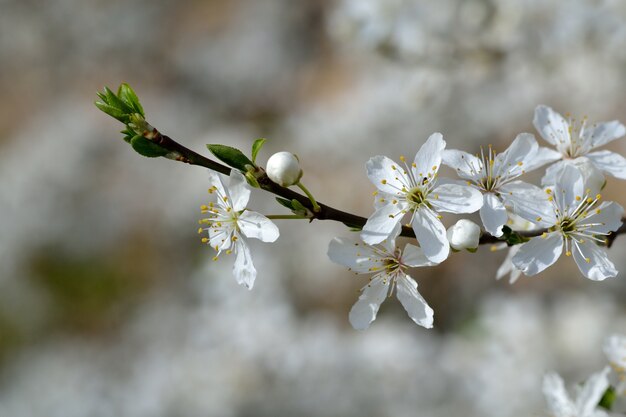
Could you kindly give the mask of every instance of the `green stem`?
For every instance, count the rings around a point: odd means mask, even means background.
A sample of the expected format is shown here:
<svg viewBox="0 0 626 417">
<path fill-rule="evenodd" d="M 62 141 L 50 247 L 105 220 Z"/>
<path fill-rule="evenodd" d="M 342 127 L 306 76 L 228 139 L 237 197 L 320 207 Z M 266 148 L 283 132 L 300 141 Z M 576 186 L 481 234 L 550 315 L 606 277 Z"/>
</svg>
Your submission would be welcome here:
<svg viewBox="0 0 626 417">
<path fill-rule="evenodd" d="M 305 219 L 310 220 L 309 218 L 304 216 L 298 215 L 266 215 L 265 217 L 269 219 Z"/>
<path fill-rule="evenodd" d="M 318 212 L 321 210 L 319 205 L 313 196 L 307 188 L 300 182 L 299 181 L 296 185 L 305 193 L 311 202 L 312 203 L 314 212 Z"/>
</svg>

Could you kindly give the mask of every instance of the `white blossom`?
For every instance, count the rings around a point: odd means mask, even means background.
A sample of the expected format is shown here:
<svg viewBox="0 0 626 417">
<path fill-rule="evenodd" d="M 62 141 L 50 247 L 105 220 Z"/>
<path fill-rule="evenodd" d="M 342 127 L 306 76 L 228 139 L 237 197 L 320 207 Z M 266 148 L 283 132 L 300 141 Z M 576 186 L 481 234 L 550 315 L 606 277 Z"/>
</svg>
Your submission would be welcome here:
<svg viewBox="0 0 626 417">
<path fill-rule="evenodd" d="M 606 338 L 603 348 L 603 350 L 611 366 L 618 376 L 620 382 L 617 387 L 617 391 L 622 395 L 626 395 L 626 336 L 617 334 L 614 334 Z"/>
<path fill-rule="evenodd" d="M 569 116 L 567 119 L 549 107 L 541 105 L 536 108 L 533 123 L 535 127 L 546 141 L 553 145 L 561 155 L 562 160 L 549 167 L 543 180 L 544 184 L 553 183 L 556 177 L 564 164 L 575 162 L 581 157 L 585 157 L 599 170 L 620 179 L 626 179 L 626 158 L 616 153 L 607 150 L 597 151 L 595 149 L 626 135 L 626 129 L 623 124 L 616 120 L 609 122 L 597 123 L 589 126 L 586 117 L 579 122 Z"/>
<path fill-rule="evenodd" d="M 559 154 L 546 148 L 540 148 L 532 134 L 523 133 L 518 135 L 511 145 L 504 152 L 497 154 L 490 145 L 487 152 L 481 151 L 481 156 L 475 156 L 459 150 L 444 150 L 443 155 L 443 163 L 456 170 L 459 176 L 483 193 L 483 204 L 480 210 L 480 216 L 486 230 L 493 236 L 501 236 L 503 227 L 507 221 L 508 217 L 507 212 L 511 212 L 527 220 L 534 220 L 539 214 L 534 197 L 542 192 L 539 187 L 515 179 L 523 174 L 559 158 Z"/>
<path fill-rule="evenodd" d="M 232 169 L 230 175 L 228 187 L 223 183 L 221 177 L 216 173 L 209 171 L 210 194 L 215 194 L 217 198 L 215 203 L 212 202 L 202 207 L 202 211 L 210 216 L 200 220 L 200 223 L 207 226 L 199 228 L 198 233 L 208 232 L 208 238 L 202 238 L 203 243 L 207 243 L 219 253 L 214 257 L 215 261 L 222 252 L 229 254 L 234 251 L 236 256 L 233 268 L 233 273 L 237 282 L 251 290 L 256 277 L 256 271 L 245 238 L 255 238 L 265 242 L 274 242 L 279 236 L 279 231 L 275 224 L 263 215 L 246 209 L 250 194 L 250 190 L 244 177 L 239 171 Z"/>
<path fill-rule="evenodd" d="M 439 212 L 470 213 L 477 211 L 482 203 L 482 197 L 479 191 L 470 186 L 449 181 L 439 183 L 437 175 L 442 159 L 442 154 L 446 144 L 440 133 L 433 133 L 418 151 L 412 164 L 408 166 L 404 157 L 400 157 L 404 167 L 397 164 L 392 160 L 384 156 L 377 156 L 370 159 L 367 164 L 367 173 L 370 180 L 377 188 L 375 204 L 376 211 L 368 220 L 361 234 L 363 241 L 369 244 L 377 244 L 388 238 L 407 213 L 411 214 L 409 224 L 413 229 L 421 248 L 428 259 L 434 262 L 441 262 L 448 257 L 450 249 L 445 227 L 442 223 Z"/>
<path fill-rule="evenodd" d="M 417 283 L 405 272 L 408 267 L 430 266 L 435 264 L 426 258 L 422 250 L 414 245 L 407 244 L 403 250 L 396 246 L 393 238 L 387 239 L 378 245 L 368 245 L 355 239 L 334 238 L 329 244 L 328 255 L 331 261 L 347 267 L 357 274 L 365 274 L 374 273 L 369 282 L 361 291 L 361 295 L 350 311 L 349 318 L 350 322 L 355 329 L 366 329 L 375 319 L 381 303 L 395 290 L 398 299 L 414 322 L 426 328 L 431 328 L 433 324 L 433 310 L 422 297 L 417 290 Z"/>
<path fill-rule="evenodd" d="M 298 183 L 303 174 L 297 156 L 289 152 L 283 152 L 274 153 L 268 160 L 266 167 L 267 176 L 274 182 L 284 187 L 288 187 Z"/>
<path fill-rule="evenodd" d="M 572 256 L 584 276 L 592 280 L 601 280 L 616 276 L 618 272 L 604 250 L 598 247 L 598 243 L 604 243 L 607 235 L 621 226 L 623 209 L 619 204 L 612 202 L 599 203 L 601 195 L 590 196 L 584 187 L 584 180 L 581 173 L 576 168 L 568 165 L 563 170 L 556 185 L 546 189 L 549 210 L 535 220 L 541 225 L 549 230 L 521 245 L 517 253 L 512 260 L 513 264 L 527 275 L 535 275 L 555 263 L 565 248 L 565 256 Z M 541 201 L 537 201 L 537 206 L 544 206 Z"/>
<path fill-rule="evenodd" d="M 563 380 L 557 373 L 550 373 L 544 376 L 543 383 L 543 391 L 551 417 L 608 417 L 606 412 L 598 408 L 598 405 L 609 385 L 608 374 L 611 368 L 607 367 L 604 370 L 592 375 L 582 386 L 577 388 L 575 401 L 571 399 L 564 386 Z"/>
</svg>

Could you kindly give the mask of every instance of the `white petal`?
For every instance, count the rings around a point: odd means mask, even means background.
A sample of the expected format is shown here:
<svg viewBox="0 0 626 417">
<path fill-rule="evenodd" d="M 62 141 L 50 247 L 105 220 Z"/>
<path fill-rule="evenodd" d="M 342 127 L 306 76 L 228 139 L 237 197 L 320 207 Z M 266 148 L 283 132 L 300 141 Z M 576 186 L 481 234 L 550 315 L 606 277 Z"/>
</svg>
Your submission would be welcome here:
<svg viewBox="0 0 626 417">
<path fill-rule="evenodd" d="M 249 238 L 255 238 L 265 242 L 273 242 L 277 240 L 279 236 L 279 229 L 272 221 L 263 215 L 252 211 L 244 211 L 239 217 L 237 222 L 240 229 L 245 236 Z"/>
<path fill-rule="evenodd" d="M 217 204 L 221 207 L 227 208 L 232 206 L 231 199 L 227 189 L 224 185 L 221 175 L 212 171 L 208 171 L 209 181 L 210 187 L 214 187 L 218 190 L 214 193 L 217 197 Z M 222 197 L 227 197 L 225 201 Z"/>
<path fill-rule="evenodd" d="M 539 147 L 533 157 L 529 161 L 525 163 L 525 171 L 528 172 L 543 166 L 543 165 L 554 162 L 559 160 L 563 157 L 561 153 L 549 148 L 545 147 Z"/>
<path fill-rule="evenodd" d="M 231 204 L 235 211 L 240 211 L 245 209 L 249 199 L 251 191 L 243 174 L 235 169 L 231 169 L 230 178 L 228 189 L 229 194 L 232 201 Z"/>
<path fill-rule="evenodd" d="M 252 289 L 256 276 L 256 270 L 252 262 L 251 254 L 247 245 L 241 238 L 235 245 L 236 257 L 233 267 L 233 273 L 237 282 L 249 289 Z"/>
<path fill-rule="evenodd" d="M 595 281 L 601 281 L 607 278 L 616 276 L 618 272 L 613 263 L 608 258 L 606 251 L 599 247 L 592 241 L 585 240 L 584 244 L 573 241 L 571 243 L 577 247 L 572 248 L 574 260 L 585 277 Z"/>
<path fill-rule="evenodd" d="M 501 197 L 506 207 L 514 214 L 533 223 L 541 225 L 543 227 L 548 227 L 553 226 L 556 222 L 556 218 L 552 204 L 548 200 L 548 194 L 537 186 L 520 181 L 515 181 L 504 185 L 500 189 L 501 193 Z"/>
<path fill-rule="evenodd" d="M 404 215 L 399 212 L 398 205 L 393 204 L 387 200 L 387 204 L 380 206 L 367 221 L 362 230 L 361 235 L 361 239 L 366 243 L 371 245 L 380 243 L 389 238 L 393 233 L 397 224 L 401 221 Z"/>
<path fill-rule="evenodd" d="M 535 275 L 549 267 L 557 261 L 562 252 L 563 246 L 563 239 L 560 233 L 554 232 L 546 235 L 546 237 L 540 236 L 532 238 L 531 240 L 521 245 L 517 253 L 512 260 L 515 267 L 520 270 L 526 275 Z"/>
<path fill-rule="evenodd" d="M 450 249 L 446 234 L 446 229 L 435 213 L 431 210 L 427 209 L 419 209 L 415 214 L 413 219 L 412 226 L 418 241 L 425 255 L 430 261 L 438 263 L 442 262 L 448 257 Z"/>
<path fill-rule="evenodd" d="M 432 266 L 437 264 L 428 259 L 421 248 L 411 244 L 406 244 L 401 257 L 402 263 L 410 267 Z"/>
<path fill-rule="evenodd" d="M 377 156 L 370 158 L 366 165 L 367 171 L 367 175 L 370 180 L 379 190 L 389 194 L 396 195 L 404 194 L 400 191 L 404 187 L 408 190 L 412 188 L 410 182 L 404 174 L 403 168 L 386 156 Z"/>
<path fill-rule="evenodd" d="M 591 148 L 595 148 L 606 144 L 625 135 L 626 133 L 626 129 L 623 124 L 616 120 L 609 122 L 597 123 L 595 126 L 584 129 L 583 135 L 584 139 L 591 145 Z"/>
<path fill-rule="evenodd" d="M 535 110 L 533 124 L 542 137 L 549 143 L 558 147 L 565 145 L 569 146 L 571 142 L 569 131 L 569 123 L 558 113 L 546 106 L 540 105 Z"/>
<path fill-rule="evenodd" d="M 411 278 L 406 275 L 402 275 L 397 278 L 396 285 L 396 294 L 398 299 L 405 309 L 412 320 L 417 324 L 426 328 L 432 328 L 434 311 L 432 309 L 426 302 L 417 290 L 417 283 Z"/>
<path fill-rule="evenodd" d="M 213 225 L 208 228 L 209 239 L 209 243 L 212 248 L 219 252 L 230 248 L 232 244 L 232 237 L 235 231 L 234 223 L 223 223 L 221 227 L 217 227 Z"/>
<path fill-rule="evenodd" d="M 514 266 L 512 262 L 512 259 L 519 249 L 520 245 L 514 245 L 508 250 L 506 258 L 498 269 L 496 275 L 496 279 L 498 280 L 510 273 L 509 283 L 511 284 L 515 283 L 520 276 L 522 272 Z"/>
<path fill-rule="evenodd" d="M 610 371 L 610 367 L 606 367 L 601 371 L 589 377 L 578 394 L 576 401 L 577 415 L 585 417 L 592 416 L 609 385 L 608 375 Z"/>
<path fill-rule="evenodd" d="M 466 179 L 475 179 L 479 178 L 480 167 L 482 163 L 479 158 L 466 152 L 458 150 L 444 150 L 442 154 L 442 163 L 456 170 L 459 177 Z"/>
<path fill-rule="evenodd" d="M 626 159 L 622 156 L 616 153 L 604 149 L 603 151 L 593 152 L 586 155 L 597 168 L 619 179 L 626 179 Z"/>
<path fill-rule="evenodd" d="M 349 320 L 352 326 L 358 330 L 363 330 L 368 328 L 375 319 L 381 303 L 384 301 L 388 294 L 389 280 L 378 277 L 372 280 L 368 285 L 364 287 L 359 298 L 350 311 L 349 316 Z"/>
<path fill-rule="evenodd" d="M 554 186 L 556 183 L 561 171 L 566 164 L 566 161 L 559 161 L 551 165 L 546 168 L 546 172 L 542 178 L 541 182 L 542 186 Z"/>
<path fill-rule="evenodd" d="M 579 204 L 578 200 L 586 195 L 585 188 L 584 179 L 580 170 L 573 165 L 569 164 L 565 164 L 559 174 L 556 186 L 553 191 L 553 197 L 558 207 L 564 212 L 568 209 L 571 211 L 576 208 Z"/>
<path fill-rule="evenodd" d="M 443 150 L 445 149 L 446 143 L 443 138 L 441 133 L 433 133 L 421 147 L 417 153 L 414 160 L 415 166 L 413 169 L 414 176 L 418 179 L 425 177 L 430 177 L 429 174 L 434 175 L 438 170 L 441 164 Z"/>
<path fill-rule="evenodd" d="M 623 207 L 617 203 L 613 202 L 603 202 L 596 210 L 595 212 L 584 220 L 584 224 L 599 224 L 596 226 L 590 227 L 588 230 L 594 233 L 602 234 L 617 230 L 622 224 L 622 218 L 624 211 Z"/>
<path fill-rule="evenodd" d="M 538 149 L 538 145 L 533 135 L 529 133 L 520 133 L 514 140 L 508 148 L 503 152 L 497 155 L 494 162 L 494 172 L 496 176 L 501 175 L 504 177 L 511 177 L 519 175 L 526 170 L 526 165 L 532 158 Z"/>
<path fill-rule="evenodd" d="M 438 211 L 454 213 L 472 213 L 480 209 L 483 203 L 483 198 L 481 193 L 475 188 L 468 185 L 451 182 L 448 182 L 437 185 L 427 197 L 429 203 Z"/>
<path fill-rule="evenodd" d="M 506 209 L 500 199 L 492 193 L 486 193 L 484 196 L 484 203 L 480 210 L 480 216 L 486 230 L 492 235 L 497 237 L 502 235 L 502 226 L 507 223 L 508 217 Z"/>
<path fill-rule="evenodd" d="M 550 412 L 556 417 L 569 417 L 577 415 L 576 413 L 576 409 L 565 388 L 562 378 L 557 373 L 549 373 L 544 376 L 542 389 Z"/>
<path fill-rule="evenodd" d="M 329 243 L 328 254 L 330 260 L 336 263 L 347 267 L 354 272 L 359 273 L 369 273 L 373 272 L 370 268 L 380 267 L 381 263 L 380 256 L 374 252 L 374 248 L 356 239 L 335 238 Z"/>
</svg>

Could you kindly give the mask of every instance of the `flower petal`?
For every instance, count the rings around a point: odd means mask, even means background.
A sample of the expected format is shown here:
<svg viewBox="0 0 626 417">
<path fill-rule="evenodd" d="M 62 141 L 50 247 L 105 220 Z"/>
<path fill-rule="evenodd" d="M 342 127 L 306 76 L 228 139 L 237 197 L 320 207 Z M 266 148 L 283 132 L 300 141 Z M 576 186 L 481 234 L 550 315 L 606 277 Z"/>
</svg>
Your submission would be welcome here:
<svg viewBox="0 0 626 417">
<path fill-rule="evenodd" d="M 537 141 L 533 135 L 529 133 L 520 133 L 506 150 L 495 157 L 494 164 L 494 176 L 500 175 L 503 177 L 514 177 L 519 175 L 526 170 L 526 166 L 532 159 L 537 151 L 538 147 Z"/>
<path fill-rule="evenodd" d="M 450 181 L 447 181 L 436 186 L 427 197 L 428 202 L 434 207 L 436 211 L 455 213 L 472 213 L 480 209 L 483 203 L 483 198 L 481 192 L 471 186 Z"/>
<path fill-rule="evenodd" d="M 252 289 L 256 276 L 256 270 L 253 264 L 249 248 L 243 239 L 239 239 L 235 246 L 236 256 L 233 268 L 233 273 L 237 282 L 249 289 Z"/>
<path fill-rule="evenodd" d="M 510 247 L 508 251 L 506 257 L 501 265 L 498 269 L 496 275 L 496 279 L 499 280 L 505 276 L 505 275 L 510 273 L 509 283 L 511 284 L 515 283 L 521 274 L 521 271 L 514 266 L 512 262 L 512 259 L 519 249 L 520 245 Z"/>
<path fill-rule="evenodd" d="M 590 280 L 601 281 L 607 278 L 616 276 L 618 272 L 614 265 L 609 259 L 606 251 L 599 247 L 592 241 L 585 240 L 582 244 L 572 240 L 572 244 L 576 248 L 572 248 L 573 256 L 575 261 L 583 275 Z"/>
<path fill-rule="evenodd" d="M 607 366 L 601 371 L 590 376 L 585 382 L 580 391 L 576 400 L 577 415 L 582 416 L 594 416 L 599 403 L 610 384 L 608 377 L 611 368 Z"/>
<path fill-rule="evenodd" d="M 549 373 L 544 376 L 542 390 L 546 400 L 550 413 L 557 417 L 568 417 L 577 415 L 577 411 L 565 388 L 562 378 L 557 373 Z"/>
<path fill-rule="evenodd" d="M 592 127 L 584 129 L 583 136 L 585 141 L 591 145 L 591 148 L 595 148 L 606 144 L 625 135 L 626 133 L 626 129 L 624 125 L 615 119 L 614 121 L 598 123 Z"/>
<path fill-rule="evenodd" d="M 230 195 L 227 189 L 224 185 L 221 175 L 212 171 L 208 171 L 209 182 L 210 186 L 216 188 L 215 193 L 217 197 L 216 203 L 221 207 L 226 208 L 232 207 Z M 226 199 L 223 198 L 226 197 Z"/>
<path fill-rule="evenodd" d="M 543 166 L 543 165 L 554 162 L 559 160 L 563 157 L 561 153 L 549 148 L 545 147 L 539 147 L 534 155 L 530 160 L 525 163 L 525 171 L 528 172 Z"/>
<path fill-rule="evenodd" d="M 586 155 L 597 168 L 619 179 L 626 179 L 626 158 L 614 152 L 603 150 L 604 151 L 593 152 Z"/>
<path fill-rule="evenodd" d="M 603 202 L 596 210 L 595 212 L 584 220 L 584 224 L 598 224 L 590 227 L 587 230 L 593 233 L 603 234 L 615 231 L 622 225 L 622 217 L 624 210 L 622 206 L 614 202 Z"/>
<path fill-rule="evenodd" d="M 381 155 L 370 158 L 366 164 L 367 175 L 370 180 L 379 190 L 392 195 L 399 195 L 404 194 L 400 191 L 404 188 L 411 190 L 412 186 L 404 173 L 403 168 L 387 157 Z"/>
<path fill-rule="evenodd" d="M 540 188 L 534 185 L 526 183 L 522 181 L 515 181 L 504 185 L 500 189 L 501 193 L 501 197 L 508 210 L 522 218 L 536 224 L 546 227 L 553 226 L 556 222 L 556 218 L 552 204 L 548 200 L 548 195 Z"/>
<path fill-rule="evenodd" d="M 417 284 L 413 279 L 408 276 L 403 274 L 398 277 L 396 283 L 396 294 L 398 299 L 405 309 L 412 320 L 417 324 L 426 328 L 432 328 L 434 311 L 426 302 L 417 290 Z"/>
<path fill-rule="evenodd" d="M 381 259 L 372 246 L 367 245 L 357 239 L 335 238 L 330 242 L 327 254 L 332 262 L 348 267 L 352 271 L 356 273 L 372 273 L 371 268 L 380 267 L 381 263 Z"/>
<path fill-rule="evenodd" d="M 470 180 L 476 180 L 480 178 L 480 175 L 482 163 L 479 158 L 466 152 L 458 150 L 444 150 L 442 154 L 442 163 L 456 170 L 459 177 Z"/>
<path fill-rule="evenodd" d="M 431 209 L 423 208 L 415 212 L 412 223 L 416 238 L 425 255 L 430 261 L 438 263 L 442 262 L 448 257 L 450 249 L 446 234 L 446 229 L 435 213 Z"/>
<path fill-rule="evenodd" d="M 503 203 L 497 196 L 492 193 L 486 193 L 484 196 L 484 203 L 480 210 L 480 215 L 483 225 L 488 233 L 499 238 L 503 233 L 502 228 L 508 219 L 507 211 Z"/>
<path fill-rule="evenodd" d="M 249 238 L 255 238 L 265 242 L 273 242 L 277 240 L 279 236 L 279 229 L 270 219 L 259 213 L 251 211 L 244 211 L 239 217 L 237 223 L 242 233 Z"/>
<path fill-rule="evenodd" d="M 425 177 L 430 178 L 436 174 L 441 164 L 443 151 L 445 148 L 446 144 L 441 133 L 433 133 L 417 152 L 414 161 L 413 174 L 418 181 Z"/>
<path fill-rule="evenodd" d="M 512 261 L 515 267 L 520 270 L 526 275 L 535 275 L 549 267 L 557 261 L 562 252 L 563 246 L 563 239 L 560 233 L 553 232 L 543 236 L 534 237 L 529 241 L 521 245 L 517 253 L 513 257 Z"/>
<path fill-rule="evenodd" d="M 573 165 L 565 163 L 558 176 L 556 186 L 553 191 L 553 196 L 557 205 L 562 212 L 573 211 L 579 204 L 579 200 L 586 195 L 584 179 L 580 170 Z"/>
<path fill-rule="evenodd" d="M 361 235 L 361 239 L 366 243 L 371 245 L 380 243 L 389 238 L 393 233 L 397 224 L 401 221 L 404 216 L 401 212 L 403 208 L 395 205 L 390 201 L 385 201 L 388 203 L 378 207 L 372 215 L 367 221 L 362 230 Z"/>
<path fill-rule="evenodd" d="M 220 227 L 216 224 L 212 224 L 208 229 L 209 241 L 210 246 L 218 252 L 218 253 L 222 251 L 230 248 L 232 244 L 232 238 L 235 231 L 234 223 L 229 222 L 227 223 L 222 223 Z"/>
<path fill-rule="evenodd" d="M 548 142 L 558 148 L 562 146 L 569 146 L 571 142 L 569 130 L 569 123 L 558 113 L 546 106 L 540 105 L 535 110 L 533 124 L 542 137 Z"/>
<path fill-rule="evenodd" d="M 228 191 L 230 195 L 232 207 L 236 211 L 240 211 L 245 209 L 247 204 L 249 200 L 251 191 L 243 174 L 235 169 L 231 169 L 229 186 L 228 187 Z"/>
<path fill-rule="evenodd" d="M 387 296 L 390 281 L 389 278 L 375 277 L 368 285 L 363 287 L 361 295 L 350 311 L 349 316 L 349 320 L 352 326 L 358 330 L 363 330 L 368 328 L 375 319 L 380 306 Z"/>
<path fill-rule="evenodd" d="M 406 244 L 401 257 L 402 263 L 410 267 L 432 266 L 437 264 L 428 259 L 421 248 L 411 244 Z"/>
</svg>

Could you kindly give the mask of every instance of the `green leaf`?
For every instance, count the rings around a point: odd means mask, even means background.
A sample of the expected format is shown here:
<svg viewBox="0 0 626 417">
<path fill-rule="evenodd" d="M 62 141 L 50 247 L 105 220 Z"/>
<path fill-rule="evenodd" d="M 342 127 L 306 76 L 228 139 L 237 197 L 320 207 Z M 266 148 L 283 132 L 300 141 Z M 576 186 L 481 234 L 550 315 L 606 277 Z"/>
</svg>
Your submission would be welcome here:
<svg viewBox="0 0 626 417">
<path fill-rule="evenodd" d="M 277 202 L 288 209 L 293 211 L 294 208 L 293 207 L 291 201 L 283 198 L 277 197 L 276 198 Z"/>
<path fill-rule="evenodd" d="M 600 401 L 598 405 L 598 406 L 603 408 L 609 411 L 611 410 L 615 401 L 617 397 L 616 390 L 612 387 L 608 387 Z"/>
<path fill-rule="evenodd" d="M 126 83 L 122 83 L 119 87 L 117 96 L 129 107 L 134 111 L 132 112 L 138 113 L 145 117 L 144 111 L 134 90 Z"/>
<path fill-rule="evenodd" d="M 129 119 L 128 115 L 122 110 L 118 108 L 102 102 L 97 101 L 94 103 L 96 107 L 105 113 L 123 123 L 127 123 Z"/>
<path fill-rule="evenodd" d="M 131 146 L 135 151 L 143 156 L 148 157 L 158 157 L 166 155 L 169 152 L 165 149 L 145 138 L 137 135 L 133 137 L 130 141 Z"/>
<path fill-rule="evenodd" d="M 207 147 L 215 156 L 223 162 L 232 167 L 240 170 L 246 172 L 247 170 L 247 166 L 254 166 L 253 162 L 239 150 L 235 148 L 229 146 L 217 144 L 208 144 Z"/>
<path fill-rule="evenodd" d="M 268 139 L 262 138 L 258 138 L 260 139 L 256 139 L 252 146 L 252 162 L 254 163 L 256 162 L 256 158 L 259 152 L 267 140 Z"/>
<path fill-rule="evenodd" d="M 520 235 L 509 227 L 507 226 L 503 226 L 503 234 L 500 239 L 506 242 L 509 246 L 513 246 L 519 244 L 524 243 L 530 239 L 524 237 Z"/>
</svg>

